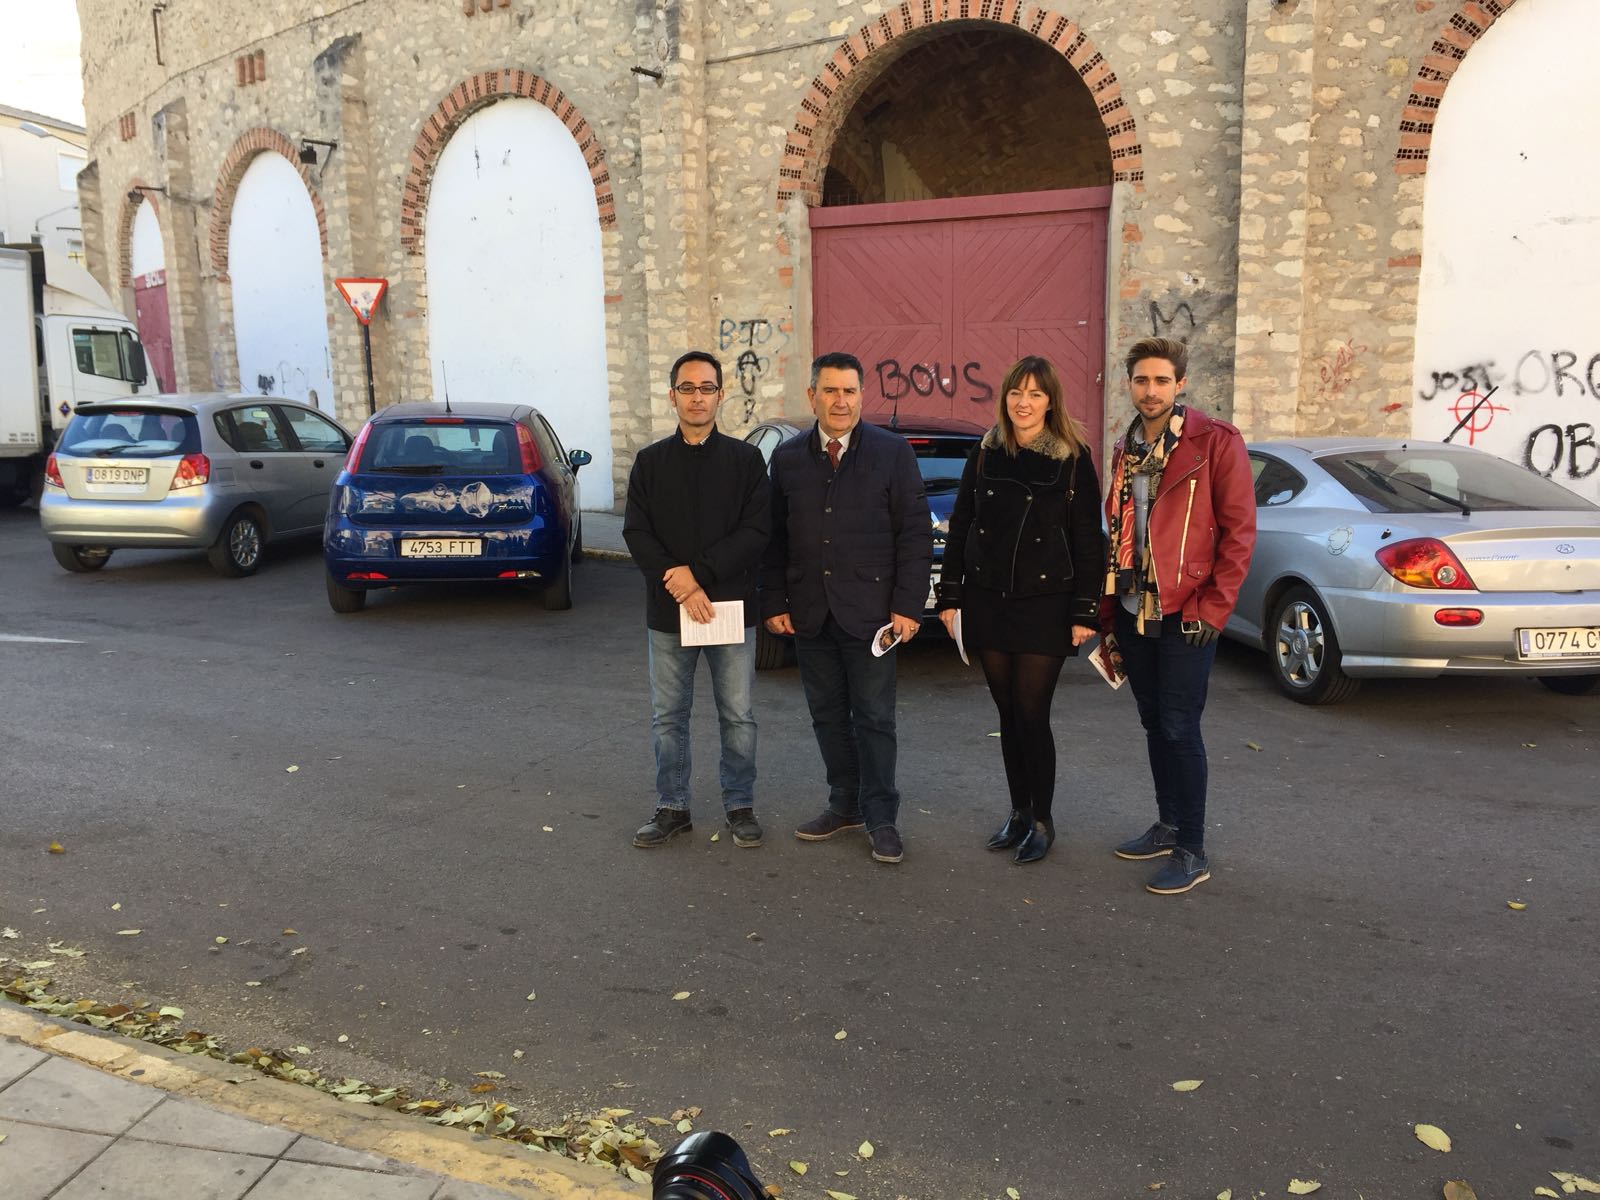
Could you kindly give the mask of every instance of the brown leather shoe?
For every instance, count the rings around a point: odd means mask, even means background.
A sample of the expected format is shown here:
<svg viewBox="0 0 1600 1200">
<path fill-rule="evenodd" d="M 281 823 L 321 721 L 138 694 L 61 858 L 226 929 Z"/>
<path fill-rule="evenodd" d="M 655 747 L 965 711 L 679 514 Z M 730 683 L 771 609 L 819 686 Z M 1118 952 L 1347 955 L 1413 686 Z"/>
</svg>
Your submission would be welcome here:
<svg viewBox="0 0 1600 1200">
<path fill-rule="evenodd" d="M 827 809 L 821 815 L 797 827 L 794 834 L 798 839 L 808 841 L 821 841 L 826 840 L 842 832 L 864 828 L 864 820 L 860 817 L 842 817 L 831 809 Z"/>
<path fill-rule="evenodd" d="M 872 831 L 869 835 L 872 849 L 871 853 L 874 860 L 882 863 L 893 864 L 901 862 L 905 856 L 902 840 L 894 826 L 886 826 Z"/>
</svg>

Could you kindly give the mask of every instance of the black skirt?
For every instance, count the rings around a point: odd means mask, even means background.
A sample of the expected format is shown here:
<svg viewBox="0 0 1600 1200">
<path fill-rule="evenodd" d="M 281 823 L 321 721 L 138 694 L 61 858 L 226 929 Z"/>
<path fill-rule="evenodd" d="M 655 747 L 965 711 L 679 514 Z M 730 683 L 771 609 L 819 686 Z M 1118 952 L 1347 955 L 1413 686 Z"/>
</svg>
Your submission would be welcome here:
<svg viewBox="0 0 1600 1200">
<path fill-rule="evenodd" d="M 1071 642 L 1073 595 L 1066 592 L 1024 597 L 1007 597 L 1000 592 L 970 585 L 963 587 L 961 605 L 963 642 L 968 651 L 989 650 L 1007 653 L 1027 653 L 1063 657 L 1075 656 L 1078 650 Z"/>
</svg>

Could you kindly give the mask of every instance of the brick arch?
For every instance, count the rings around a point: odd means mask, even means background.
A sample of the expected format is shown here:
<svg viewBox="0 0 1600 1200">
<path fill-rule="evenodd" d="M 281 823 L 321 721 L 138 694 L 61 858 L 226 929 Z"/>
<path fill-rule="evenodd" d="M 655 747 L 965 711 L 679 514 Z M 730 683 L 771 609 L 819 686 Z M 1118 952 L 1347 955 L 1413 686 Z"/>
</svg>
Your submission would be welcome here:
<svg viewBox="0 0 1600 1200">
<path fill-rule="evenodd" d="M 798 196 L 807 206 L 819 203 L 828 148 L 857 98 L 884 69 L 860 70 L 863 65 L 892 42 L 920 41 L 937 32 L 938 25 L 1007 26 L 1036 37 L 1057 51 L 1090 87 L 1106 130 L 1115 179 L 1143 188 L 1142 149 L 1134 116 L 1123 99 L 1120 81 L 1088 35 L 1070 18 L 1014 0 L 905 0 L 846 39 L 811 83 L 787 137 L 779 172 L 778 206 Z"/>
<path fill-rule="evenodd" d="M 121 195 L 117 228 L 119 261 L 118 282 L 123 287 L 132 286 L 131 265 L 131 238 L 133 223 L 140 203 L 148 203 L 160 217 L 154 196 L 147 192 L 138 192 L 139 200 L 135 201 L 131 197 L 137 188 L 150 187 L 142 177 L 136 176 L 129 180 Z"/>
<path fill-rule="evenodd" d="M 453 133 L 475 112 L 498 101 L 513 98 L 529 98 L 547 107 L 561 120 L 582 152 L 594 185 L 598 219 L 602 231 L 615 227 L 615 205 L 605 153 L 595 130 L 559 88 L 532 71 L 506 67 L 478 73 L 456 85 L 423 123 L 410 155 L 410 166 L 401 197 L 400 241 L 408 254 L 421 255 L 428 198 L 436 162 Z"/>
<path fill-rule="evenodd" d="M 1396 173 L 1403 175 L 1422 175 L 1427 171 L 1433 130 L 1444 93 L 1468 51 L 1517 0 L 1465 0 L 1441 27 L 1413 77 L 1410 93 L 1401 116 L 1395 163 Z"/>
<path fill-rule="evenodd" d="M 221 279 L 227 280 L 228 264 L 228 235 L 231 213 L 239 184 L 249 165 L 258 154 L 272 151 L 280 154 L 292 164 L 302 179 L 314 209 L 323 259 L 328 259 L 327 219 L 323 204 L 305 164 L 301 163 L 295 146 L 287 136 L 271 128 L 260 127 L 248 131 L 237 139 L 225 157 L 215 189 L 210 228 L 211 263 Z"/>
</svg>

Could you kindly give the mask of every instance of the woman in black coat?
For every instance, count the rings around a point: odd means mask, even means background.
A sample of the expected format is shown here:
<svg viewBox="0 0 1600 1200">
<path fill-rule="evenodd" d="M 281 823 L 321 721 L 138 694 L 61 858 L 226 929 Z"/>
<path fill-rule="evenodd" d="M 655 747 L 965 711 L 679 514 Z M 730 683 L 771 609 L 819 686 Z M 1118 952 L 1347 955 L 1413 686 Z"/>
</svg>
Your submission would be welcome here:
<svg viewBox="0 0 1600 1200">
<path fill-rule="evenodd" d="M 949 630 L 960 612 L 964 645 L 977 654 L 1000 717 L 1002 752 L 1011 808 L 1009 819 L 986 843 L 991 850 L 1016 849 L 1015 862 L 1028 863 L 1043 859 L 1056 836 L 1052 816 L 1057 757 L 1050 722 L 1051 703 L 1064 660 L 1097 634 L 1099 600 L 1105 569 L 1105 548 L 1099 519 L 1100 487 L 1082 426 L 1066 412 L 1059 377 L 1048 360 L 1030 355 L 1011 367 L 998 394 L 997 421 L 968 458 L 949 525 L 938 598 L 939 615 Z"/>
</svg>

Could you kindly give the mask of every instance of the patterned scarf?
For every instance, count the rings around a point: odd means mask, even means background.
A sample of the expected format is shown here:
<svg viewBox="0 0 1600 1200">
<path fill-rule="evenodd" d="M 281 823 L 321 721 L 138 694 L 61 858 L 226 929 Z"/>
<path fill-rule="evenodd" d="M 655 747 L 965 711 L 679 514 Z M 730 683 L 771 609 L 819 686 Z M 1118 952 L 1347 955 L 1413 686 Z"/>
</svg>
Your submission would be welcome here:
<svg viewBox="0 0 1600 1200">
<path fill-rule="evenodd" d="M 1117 501 L 1109 515 L 1109 533 L 1112 550 L 1105 586 L 1106 593 L 1115 596 L 1133 595 L 1138 597 L 1136 617 L 1138 631 L 1143 635 L 1147 622 L 1159 622 L 1162 616 L 1152 558 L 1146 548 L 1134 545 L 1137 526 L 1133 478 L 1141 475 L 1149 477 L 1147 498 L 1152 505 L 1168 457 L 1181 438 L 1186 410 L 1184 405 L 1175 405 L 1163 432 L 1153 445 L 1145 445 L 1137 436 L 1142 420 L 1136 415 L 1127 431 L 1110 489 Z M 1137 570 L 1140 556 L 1143 560 L 1143 571 Z"/>
</svg>

